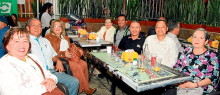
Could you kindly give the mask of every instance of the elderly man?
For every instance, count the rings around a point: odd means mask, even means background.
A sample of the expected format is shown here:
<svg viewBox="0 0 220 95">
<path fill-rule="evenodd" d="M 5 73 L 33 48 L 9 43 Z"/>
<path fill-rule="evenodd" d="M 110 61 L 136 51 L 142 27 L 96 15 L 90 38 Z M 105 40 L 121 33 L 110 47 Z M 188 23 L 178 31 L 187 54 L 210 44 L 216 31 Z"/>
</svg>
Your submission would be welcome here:
<svg viewBox="0 0 220 95">
<path fill-rule="evenodd" d="M 68 88 L 70 95 L 77 95 L 79 86 L 79 81 L 75 78 L 74 77 L 64 73 L 64 69 L 62 63 L 57 56 L 57 54 L 51 45 L 49 41 L 41 36 L 40 35 L 42 31 L 41 23 L 39 19 L 35 18 L 31 18 L 33 19 L 29 19 L 26 26 L 27 31 L 29 31 L 30 36 L 31 48 L 30 53 L 35 55 L 40 59 L 41 63 L 44 63 L 44 68 L 46 68 L 48 70 L 58 78 L 58 82 L 65 84 Z M 55 67 L 55 69 L 53 65 L 53 61 L 57 63 Z"/>
<path fill-rule="evenodd" d="M 129 30 L 129 26 L 125 24 L 127 23 L 126 19 L 126 16 L 122 14 L 118 16 L 118 26 L 119 26 L 114 33 L 114 43 L 118 46 L 120 42 L 123 37 L 129 35 L 130 34 Z"/>
<path fill-rule="evenodd" d="M 165 65 L 172 68 L 175 64 L 177 60 L 178 52 L 175 42 L 169 37 L 166 36 L 166 32 L 168 31 L 168 28 L 165 21 L 164 20 L 160 20 L 156 23 L 155 27 L 156 35 L 152 35 L 146 38 L 145 42 L 143 46 L 144 51 L 144 55 L 149 59 L 151 56 L 152 55 L 156 55 L 156 57 L 162 59 L 161 64 Z"/>
<path fill-rule="evenodd" d="M 7 26 L 8 23 L 6 18 L 4 16 L 0 16 L 0 58 L 7 53 L 2 46 L 2 40 L 6 31 L 9 29 L 9 26 Z"/>
<path fill-rule="evenodd" d="M 124 50 L 128 49 L 132 49 L 138 53 L 139 54 L 141 54 L 141 52 L 143 48 L 142 48 L 146 37 L 144 36 L 146 35 L 142 32 L 141 31 L 141 27 L 139 22 L 135 21 L 134 20 L 131 24 L 129 29 L 130 29 L 131 34 L 127 36 L 123 37 L 118 47 L 119 49 Z"/>
<path fill-rule="evenodd" d="M 182 53 L 184 49 L 183 50 L 183 46 L 182 48 L 181 45 L 177 37 L 177 35 L 179 35 L 180 30 L 180 26 L 178 22 L 172 22 L 168 24 L 169 29 L 169 33 L 168 31 L 167 36 L 173 39 L 176 44 L 177 47 L 179 52 Z"/>
</svg>

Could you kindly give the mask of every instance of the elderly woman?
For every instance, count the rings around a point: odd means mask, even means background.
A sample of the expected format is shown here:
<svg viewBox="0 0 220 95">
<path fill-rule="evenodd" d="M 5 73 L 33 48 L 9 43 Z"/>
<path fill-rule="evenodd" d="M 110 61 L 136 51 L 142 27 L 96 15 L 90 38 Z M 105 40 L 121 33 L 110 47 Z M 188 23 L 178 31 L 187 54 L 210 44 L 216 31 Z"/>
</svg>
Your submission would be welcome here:
<svg viewBox="0 0 220 95">
<path fill-rule="evenodd" d="M 79 93 L 82 93 L 83 91 L 87 94 L 93 94 L 96 90 L 89 87 L 88 76 L 88 70 L 87 63 L 79 58 L 83 55 L 83 51 L 74 44 L 70 44 L 70 41 L 68 37 L 64 35 L 65 31 L 64 25 L 62 21 L 58 20 L 53 20 L 55 21 L 52 21 L 51 29 L 51 33 L 48 34 L 44 37 L 47 38 L 49 40 L 52 46 L 57 53 L 58 55 L 58 57 L 67 59 L 69 63 L 70 67 L 71 70 L 75 78 L 76 77 L 79 81 Z"/>
<path fill-rule="evenodd" d="M 18 28 L 10 28 L 5 34 L 2 42 L 4 49 L 9 53 L 5 55 L 0 59 L 0 88 L 0 95 L 40 95 L 46 92 L 50 92 L 56 88 L 57 78 L 52 74 L 48 71 L 42 68 L 41 69 L 41 64 L 35 56 L 28 54 L 27 54 L 30 49 L 29 34 L 22 29 Z"/>
<path fill-rule="evenodd" d="M 179 88 L 191 88 L 189 89 L 197 88 L 201 87 L 203 91 L 203 94 L 207 94 L 211 92 L 216 86 L 218 74 L 218 70 L 219 66 L 218 60 L 215 53 L 214 53 L 205 47 L 205 46 L 208 42 L 208 34 L 206 30 L 202 28 L 197 28 L 199 29 L 196 29 L 192 36 L 192 42 L 193 48 L 189 47 L 185 49 L 183 54 L 180 57 L 177 62 L 174 66 L 177 70 L 182 72 L 186 74 L 187 75 L 191 76 L 191 81 L 185 82 L 179 85 Z"/>
<path fill-rule="evenodd" d="M 97 32 L 97 34 L 101 39 L 112 42 L 115 41 L 113 39 L 115 28 L 111 25 L 113 25 L 112 21 L 110 17 L 106 17 L 104 21 L 105 21 L 105 26 L 100 27 L 102 28 Z"/>
</svg>

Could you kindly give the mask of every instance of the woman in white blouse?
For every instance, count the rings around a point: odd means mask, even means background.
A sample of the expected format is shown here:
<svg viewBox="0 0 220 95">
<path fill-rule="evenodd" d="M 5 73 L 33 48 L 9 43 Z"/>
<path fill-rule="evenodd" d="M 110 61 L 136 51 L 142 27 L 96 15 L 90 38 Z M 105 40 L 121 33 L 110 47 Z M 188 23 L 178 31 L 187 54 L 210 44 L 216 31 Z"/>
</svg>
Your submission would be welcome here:
<svg viewBox="0 0 220 95">
<path fill-rule="evenodd" d="M 55 88 L 56 88 L 57 79 L 55 75 L 51 74 L 48 70 L 43 69 L 40 69 L 41 64 L 37 59 L 35 56 L 27 54 L 30 49 L 29 36 L 29 34 L 24 30 L 20 28 L 10 28 L 5 34 L 2 42 L 4 49 L 9 53 L 5 55 L 0 59 L 0 95 L 40 95 L 46 92 L 50 92 Z"/>
<path fill-rule="evenodd" d="M 113 42 L 115 40 L 113 40 L 115 28 L 111 25 L 113 25 L 112 21 L 110 17 L 106 17 L 104 21 L 105 21 L 105 26 L 102 26 L 101 28 L 97 33 L 100 38 L 107 41 Z"/>
</svg>

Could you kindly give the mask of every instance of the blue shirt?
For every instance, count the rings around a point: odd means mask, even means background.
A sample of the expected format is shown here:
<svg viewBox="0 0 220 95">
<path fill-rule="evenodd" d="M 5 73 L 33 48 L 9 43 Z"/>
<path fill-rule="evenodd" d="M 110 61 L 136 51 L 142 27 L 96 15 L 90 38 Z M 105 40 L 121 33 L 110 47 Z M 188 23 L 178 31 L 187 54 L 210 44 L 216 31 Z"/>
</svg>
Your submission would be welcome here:
<svg viewBox="0 0 220 95">
<path fill-rule="evenodd" d="M 7 53 L 3 47 L 2 44 L 2 42 L 4 35 L 10 27 L 8 26 L 5 27 L 1 29 L 0 30 L 0 58 L 6 54 Z"/>
</svg>

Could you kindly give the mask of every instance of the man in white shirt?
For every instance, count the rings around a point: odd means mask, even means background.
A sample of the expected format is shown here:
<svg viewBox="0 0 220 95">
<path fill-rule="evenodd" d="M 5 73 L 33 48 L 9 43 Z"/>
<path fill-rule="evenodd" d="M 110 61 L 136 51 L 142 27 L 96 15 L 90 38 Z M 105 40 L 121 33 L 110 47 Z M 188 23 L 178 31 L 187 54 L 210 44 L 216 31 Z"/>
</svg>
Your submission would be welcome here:
<svg viewBox="0 0 220 95">
<path fill-rule="evenodd" d="M 178 52 L 175 42 L 170 38 L 166 36 L 166 32 L 168 31 L 168 28 L 165 21 L 164 20 L 160 20 L 156 23 L 155 27 L 156 35 L 152 35 L 146 38 L 145 42 L 143 46 L 144 54 L 146 58 L 150 59 L 151 55 L 156 55 L 156 57 L 162 59 L 161 64 L 165 65 L 172 68 L 175 64 L 177 60 Z"/>
<path fill-rule="evenodd" d="M 179 36 L 180 30 L 180 26 L 178 22 L 172 22 L 168 24 L 169 29 L 169 33 L 168 31 L 167 36 L 173 39 L 176 44 L 176 45 L 178 49 L 179 53 L 182 53 L 184 49 L 183 50 L 183 46 L 182 48 L 181 45 L 177 37 L 178 34 Z"/>
<path fill-rule="evenodd" d="M 62 83 L 66 85 L 69 91 L 70 95 L 77 95 L 79 86 L 79 81 L 75 78 L 74 77 L 67 74 L 63 72 L 64 70 L 62 63 L 57 56 L 57 54 L 51 45 L 49 41 L 41 36 L 40 35 L 42 31 L 41 23 L 39 19 L 35 18 L 31 18 L 33 19 L 29 19 L 26 26 L 27 31 L 29 31 L 30 37 L 31 48 L 30 53 L 38 57 L 42 64 L 43 62 L 44 64 L 44 66 L 43 67 L 48 70 L 58 78 L 58 82 Z M 53 65 L 53 61 L 57 63 L 55 67 L 56 67 L 56 71 Z"/>
</svg>

